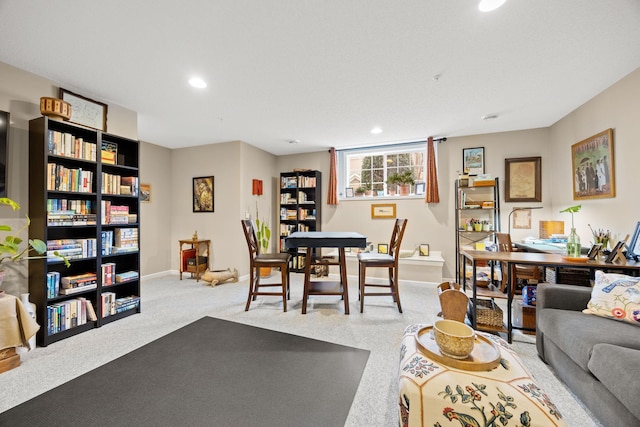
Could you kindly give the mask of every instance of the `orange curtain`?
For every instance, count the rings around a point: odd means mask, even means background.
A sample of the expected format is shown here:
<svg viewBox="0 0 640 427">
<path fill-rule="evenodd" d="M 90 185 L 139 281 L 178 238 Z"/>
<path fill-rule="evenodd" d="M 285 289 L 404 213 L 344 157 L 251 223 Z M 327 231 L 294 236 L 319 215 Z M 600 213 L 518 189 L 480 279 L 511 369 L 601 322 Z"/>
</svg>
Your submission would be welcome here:
<svg viewBox="0 0 640 427">
<path fill-rule="evenodd" d="M 435 154 L 433 137 L 429 137 L 427 143 L 427 184 L 425 202 L 428 203 L 440 203 L 439 195 L 437 174 L 436 159 Z"/>
<path fill-rule="evenodd" d="M 337 156 L 334 146 L 329 150 L 330 154 L 330 169 L 328 189 L 327 205 L 338 205 L 337 188 Z"/>
</svg>

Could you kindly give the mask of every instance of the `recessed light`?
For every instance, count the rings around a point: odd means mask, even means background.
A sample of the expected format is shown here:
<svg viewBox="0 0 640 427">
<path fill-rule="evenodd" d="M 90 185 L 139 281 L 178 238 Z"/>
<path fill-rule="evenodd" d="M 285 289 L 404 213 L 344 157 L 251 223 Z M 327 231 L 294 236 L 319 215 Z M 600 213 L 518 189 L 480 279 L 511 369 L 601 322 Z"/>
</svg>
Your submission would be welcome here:
<svg viewBox="0 0 640 427">
<path fill-rule="evenodd" d="M 300 141 L 296 139 L 297 140 L 290 140 L 288 141 L 290 145 L 291 144 L 298 144 Z"/>
<path fill-rule="evenodd" d="M 507 0 L 481 0 L 478 7 L 479 10 L 485 12 L 493 11 L 503 5 L 506 1 Z"/>
<path fill-rule="evenodd" d="M 202 89 L 207 87 L 207 83 L 205 81 L 198 77 L 194 77 L 189 80 L 189 84 L 194 87 Z"/>
<path fill-rule="evenodd" d="M 370 132 L 373 134 L 378 134 L 382 133 L 382 129 L 379 127 L 376 127 L 372 128 Z"/>
<path fill-rule="evenodd" d="M 498 118 L 498 115 L 496 114 L 487 114 L 483 116 L 482 115 L 482 120 L 492 120 Z"/>
</svg>

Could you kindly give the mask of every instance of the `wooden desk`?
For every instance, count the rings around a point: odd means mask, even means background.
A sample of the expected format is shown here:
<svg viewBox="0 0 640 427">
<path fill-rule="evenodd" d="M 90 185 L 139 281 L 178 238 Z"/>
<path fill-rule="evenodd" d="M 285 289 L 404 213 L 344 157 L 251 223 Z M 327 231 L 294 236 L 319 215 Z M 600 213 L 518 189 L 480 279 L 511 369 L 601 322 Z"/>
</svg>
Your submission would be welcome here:
<svg viewBox="0 0 640 427">
<path fill-rule="evenodd" d="M 472 285 L 473 297 L 472 325 L 475 330 L 477 327 L 475 314 L 477 309 L 477 297 L 482 296 L 492 298 L 505 298 L 504 293 L 483 289 L 477 287 L 476 282 L 477 262 L 496 261 L 506 263 L 507 267 L 507 328 L 498 331 L 507 333 L 509 342 L 511 342 L 513 329 L 511 307 L 513 296 L 511 290 L 512 277 L 511 264 L 518 264 L 574 268 L 585 268 L 590 270 L 619 271 L 636 276 L 640 273 L 640 262 L 628 261 L 624 264 L 616 264 L 606 263 L 600 259 L 584 263 L 566 260 L 563 256 L 558 254 L 515 252 L 499 252 L 485 251 L 463 250 L 460 254 L 470 261 L 472 266 Z M 463 265 L 463 278 L 466 273 L 466 261 Z M 463 287 L 466 291 L 466 279 Z M 486 330 L 495 331 L 494 327 Z"/>
<path fill-rule="evenodd" d="M 200 273 L 205 271 L 209 268 L 210 260 L 210 240 L 199 240 L 190 239 L 186 240 L 179 240 L 179 248 L 180 260 L 179 264 L 180 272 L 180 279 L 181 281 L 183 272 L 187 272 L 195 275 L 197 281 L 199 281 Z M 195 265 L 191 266 L 187 264 L 187 258 L 190 258 L 193 253 L 195 257 Z M 200 263 L 200 256 L 206 253 L 206 263 Z M 201 247 L 206 248 L 206 251 L 202 251 Z M 183 248 L 185 244 L 189 246 L 187 248 Z"/>
<path fill-rule="evenodd" d="M 347 278 L 345 259 L 345 247 L 351 247 L 364 248 L 366 245 L 366 237 L 358 233 L 352 232 L 320 232 L 295 232 L 285 238 L 285 248 L 290 249 L 303 247 L 307 249 L 307 253 L 305 265 L 305 272 L 302 314 L 306 314 L 307 303 L 309 295 L 341 295 L 344 301 L 345 314 L 349 314 L 349 308 Z M 340 270 L 340 279 L 338 282 L 326 281 L 311 281 L 311 268 L 313 263 L 318 263 L 326 265 L 338 265 Z M 317 260 L 313 260 L 313 248 L 337 248 L 339 253 L 338 262 L 327 259 L 321 258 Z"/>
</svg>

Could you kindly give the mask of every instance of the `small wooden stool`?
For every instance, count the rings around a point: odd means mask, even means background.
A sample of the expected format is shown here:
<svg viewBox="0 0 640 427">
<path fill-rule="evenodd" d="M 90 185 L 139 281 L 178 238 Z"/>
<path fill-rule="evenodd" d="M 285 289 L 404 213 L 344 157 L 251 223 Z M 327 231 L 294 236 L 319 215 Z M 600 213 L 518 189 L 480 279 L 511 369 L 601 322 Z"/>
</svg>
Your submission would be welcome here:
<svg viewBox="0 0 640 427">
<path fill-rule="evenodd" d="M 460 288 L 460 284 L 452 282 L 444 282 L 437 286 L 441 309 L 440 315 L 445 319 L 455 320 L 461 322 L 465 321 L 469 298 Z"/>
</svg>

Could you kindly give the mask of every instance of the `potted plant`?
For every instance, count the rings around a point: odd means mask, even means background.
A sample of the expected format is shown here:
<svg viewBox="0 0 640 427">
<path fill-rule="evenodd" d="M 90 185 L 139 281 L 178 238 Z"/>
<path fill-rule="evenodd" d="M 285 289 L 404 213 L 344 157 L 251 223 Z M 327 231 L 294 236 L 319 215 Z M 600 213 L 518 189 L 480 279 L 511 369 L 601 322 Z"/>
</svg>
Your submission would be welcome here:
<svg viewBox="0 0 640 427">
<path fill-rule="evenodd" d="M 363 183 L 362 186 L 364 187 L 366 196 L 372 196 L 373 194 L 372 186 L 371 183 Z"/>
<path fill-rule="evenodd" d="M 399 182 L 400 174 L 396 173 L 392 173 L 388 175 L 387 180 L 386 182 L 389 195 L 395 195 L 397 191 L 397 186 Z"/>
<path fill-rule="evenodd" d="M 256 200 L 256 218 L 255 222 L 256 226 L 256 232 L 257 242 L 260 249 L 260 253 L 268 253 L 271 235 L 271 230 L 266 221 L 259 219 L 258 209 L 258 205 Z M 269 277 L 271 274 L 271 267 L 260 267 L 260 277 Z"/>
<path fill-rule="evenodd" d="M 404 196 L 409 195 L 411 187 L 415 182 L 414 178 L 413 171 L 409 169 L 401 173 L 393 173 L 388 177 L 387 181 L 388 185 L 391 179 L 391 182 L 398 185 L 400 195 Z"/>
<path fill-rule="evenodd" d="M 364 186 L 360 186 L 355 189 L 355 193 L 357 197 L 361 197 L 365 194 L 366 190 Z"/>
<path fill-rule="evenodd" d="M 565 209 L 560 211 L 561 214 L 566 212 L 571 213 L 572 222 L 571 225 L 571 233 L 567 238 L 566 249 L 568 257 L 580 257 L 581 253 L 581 249 L 580 238 L 575 229 L 574 222 L 574 216 L 573 214 L 577 212 L 581 209 L 581 205 L 576 205 Z"/>
<path fill-rule="evenodd" d="M 4 237 L 0 236 L 0 286 L 4 275 L 4 269 L 2 268 L 5 262 L 18 262 L 27 259 L 47 258 L 47 247 L 46 243 L 38 239 L 30 239 L 26 242 L 19 236 L 27 230 L 30 224 L 30 220 L 27 215 L 25 224 L 13 234 L 11 234 L 12 230 L 11 226 L 4 224 L 0 224 L 0 232 L 5 232 Z M 11 207 L 15 211 L 20 209 L 19 204 L 8 198 L 0 198 L 0 204 Z M 63 260 L 66 266 L 70 266 L 68 259 L 55 251 L 53 254 Z M 38 255 L 30 255 L 34 253 Z"/>
</svg>

